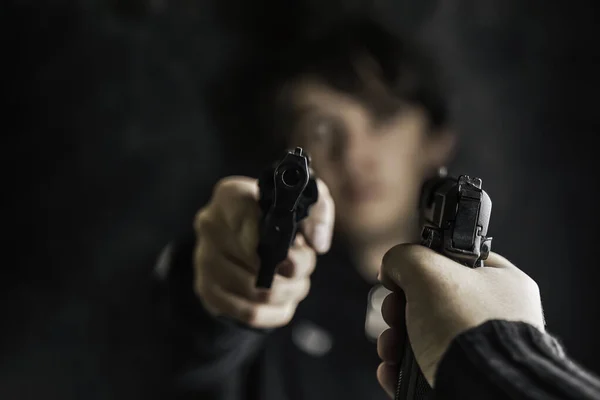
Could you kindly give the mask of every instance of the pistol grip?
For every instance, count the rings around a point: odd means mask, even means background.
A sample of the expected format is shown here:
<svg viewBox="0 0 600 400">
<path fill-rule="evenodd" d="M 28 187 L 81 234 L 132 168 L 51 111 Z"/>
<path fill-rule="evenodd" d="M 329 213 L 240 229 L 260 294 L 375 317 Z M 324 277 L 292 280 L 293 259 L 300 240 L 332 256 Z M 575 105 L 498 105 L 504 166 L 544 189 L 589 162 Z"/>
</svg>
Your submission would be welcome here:
<svg viewBox="0 0 600 400">
<path fill-rule="evenodd" d="M 400 348 L 400 364 L 395 396 L 394 400 L 424 400 L 428 398 L 432 390 L 421 371 L 419 366 L 416 361 L 410 342 L 405 322 L 400 325 L 400 340 L 402 345 Z"/>
<path fill-rule="evenodd" d="M 421 371 L 414 355 L 406 328 L 406 319 L 404 318 L 400 328 L 401 332 L 401 341 L 403 345 L 400 349 L 401 353 L 400 358 L 401 359 L 395 396 L 395 400 L 423 400 L 428 399 L 432 390 Z M 433 231 L 426 231 L 431 234 L 423 235 L 421 242 L 422 245 L 437 251 L 436 247 L 442 245 L 436 236 Z M 406 306 L 406 299 L 404 303 Z"/>
</svg>

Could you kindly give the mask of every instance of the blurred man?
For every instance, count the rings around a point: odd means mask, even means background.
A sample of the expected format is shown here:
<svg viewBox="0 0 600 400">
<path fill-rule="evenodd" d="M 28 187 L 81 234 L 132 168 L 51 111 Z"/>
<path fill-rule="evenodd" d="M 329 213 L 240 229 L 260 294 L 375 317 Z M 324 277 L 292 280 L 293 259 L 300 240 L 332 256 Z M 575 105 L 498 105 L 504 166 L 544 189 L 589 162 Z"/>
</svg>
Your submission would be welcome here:
<svg viewBox="0 0 600 400">
<path fill-rule="evenodd" d="M 200 210 L 195 221 L 195 235 L 171 247 L 162 264 L 171 295 L 169 308 L 174 326 L 178 395 L 206 399 L 382 399 L 387 397 L 377 383 L 375 371 L 379 362 L 374 341 L 384 328 L 377 304 L 382 294 L 376 294 L 368 306 L 367 296 L 375 283 L 383 254 L 395 244 L 414 241 L 417 230 L 417 202 L 422 182 L 445 164 L 451 153 L 454 138 L 447 128 L 445 104 L 432 66 L 413 49 L 372 22 L 348 22 L 314 36 L 285 44 L 253 63 L 241 64 L 215 86 L 228 97 L 212 97 L 214 119 L 222 134 L 248 137 L 229 141 L 233 146 L 244 146 L 243 151 L 255 155 L 265 148 L 268 154 L 279 155 L 282 149 L 302 145 L 312 157 L 312 166 L 319 177 L 320 196 L 268 292 L 253 288 L 259 264 L 257 253 L 259 217 L 257 180 L 245 177 L 229 177 L 216 184 L 211 202 Z M 266 166 L 275 159 L 259 159 Z"/>
</svg>

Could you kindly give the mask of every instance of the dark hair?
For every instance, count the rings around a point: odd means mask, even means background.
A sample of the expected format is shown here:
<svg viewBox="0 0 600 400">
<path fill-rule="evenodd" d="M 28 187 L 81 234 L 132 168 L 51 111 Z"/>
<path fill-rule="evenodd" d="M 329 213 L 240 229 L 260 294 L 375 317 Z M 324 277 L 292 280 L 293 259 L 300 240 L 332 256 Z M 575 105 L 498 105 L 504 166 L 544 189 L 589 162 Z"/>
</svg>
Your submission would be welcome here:
<svg viewBox="0 0 600 400">
<path fill-rule="evenodd" d="M 326 30 L 293 40 L 272 44 L 261 51 L 233 61 L 230 69 L 225 69 L 212 83 L 207 101 L 209 116 L 218 132 L 241 149 L 262 150 L 262 156 L 271 157 L 280 153 L 287 144 L 283 132 L 278 132 L 286 127 L 287 104 L 283 104 L 279 95 L 281 89 L 288 83 L 305 76 L 315 77 L 337 90 L 359 97 L 364 96 L 364 79 L 356 69 L 357 59 L 365 56 L 375 61 L 379 69 L 379 78 L 394 97 L 408 103 L 422 106 L 428 114 L 432 129 L 446 124 L 447 115 L 446 104 L 434 65 L 429 59 L 413 47 L 371 20 L 354 20 L 338 24 Z"/>
</svg>

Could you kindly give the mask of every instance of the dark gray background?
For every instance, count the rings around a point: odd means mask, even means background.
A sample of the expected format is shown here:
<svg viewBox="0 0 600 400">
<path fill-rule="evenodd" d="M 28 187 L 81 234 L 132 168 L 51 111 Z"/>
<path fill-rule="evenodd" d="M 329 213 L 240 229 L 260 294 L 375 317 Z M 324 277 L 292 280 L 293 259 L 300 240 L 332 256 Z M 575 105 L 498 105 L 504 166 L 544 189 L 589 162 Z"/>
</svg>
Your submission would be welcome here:
<svg viewBox="0 0 600 400">
<path fill-rule="evenodd" d="M 146 398 L 158 395 L 157 383 L 168 364 L 153 316 L 147 307 L 151 294 L 146 279 L 160 248 L 190 224 L 194 211 L 206 201 L 210 185 L 227 170 L 227 144 L 220 143 L 202 112 L 201 88 L 224 57 L 242 44 L 234 34 L 217 28 L 210 3 L 190 1 L 44 3 L 7 1 L 2 13 L 5 114 L 3 158 L 6 248 L 1 282 L 3 323 L 0 350 L 0 398 Z M 480 175 L 495 204 L 490 228 L 495 248 L 539 281 L 550 330 L 562 338 L 572 356 L 586 366 L 600 372 L 600 332 L 596 326 L 600 297 L 597 286 L 596 135 L 598 48 L 594 38 L 593 9 L 582 2 L 571 2 L 560 7 L 542 1 L 474 0 L 422 1 L 371 2 L 383 20 L 399 31 L 420 36 L 438 55 L 452 84 L 455 127 L 464 136 L 451 172 Z M 278 10 L 298 17 L 298 25 L 319 24 L 362 10 L 364 1 L 290 2 L 289 8 L 304 4 L 305 13 Z M 244 47 L 251 52 L 254 36 L 247 35 Z M 241 9 L 241 5 L 222 0 L 230 9 Z M 274 31 L 282 20 L 270 19 Z"/>
</svg>

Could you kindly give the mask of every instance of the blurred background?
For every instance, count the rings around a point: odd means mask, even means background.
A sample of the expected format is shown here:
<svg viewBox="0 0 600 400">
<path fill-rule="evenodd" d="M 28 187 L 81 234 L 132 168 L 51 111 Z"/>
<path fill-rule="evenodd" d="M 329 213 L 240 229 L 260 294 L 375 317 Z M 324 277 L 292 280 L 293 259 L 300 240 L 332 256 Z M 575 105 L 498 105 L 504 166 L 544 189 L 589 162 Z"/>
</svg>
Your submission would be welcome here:
<svg viewBox="0 0 600 400">
<path fill-rule="evenodd" d="M 480 175 L 495 204 L 490 228 L 495 248 L 529 274 L 540 284 L 549 330 L 558 335 L 576 361 L 600 373 L 600 329 L 596 325 L 600 310 L 597 259 L 597 149 L 594 144 L 599 127 L 597 109 L 599 61 L 594 10 L 581 0 L 565 3 L 507 0 L 383 0 L 258 2 L 173 0 L 83 1 L 5 1 L 1 7 L 4 112 L 2 150 L 5 234 L 0 299 L 0 399 L 122 399 L 159 397 L 159 382 L 167 362 L 148 302 L 154 299 L 147 278 L 161 249 L 190 225 L 194 212 L 207 201 L 211 185 L 220 177 L 241 167 L 229 155 L 235 143 L 222 143 L 203 113 L 202 89 L 224 60 L 239 50 L 251 52 L 280 28 L 277 15 L 293 16 L 294 29 L 306 29 L 361 12 L 367 7 L 378 11 L 382 21 L 400 33 L 416 37 L 432 49 L 451 81 L 453 120 L 462 137 L 457 159 L 449 172 Z"/>
</svg>

